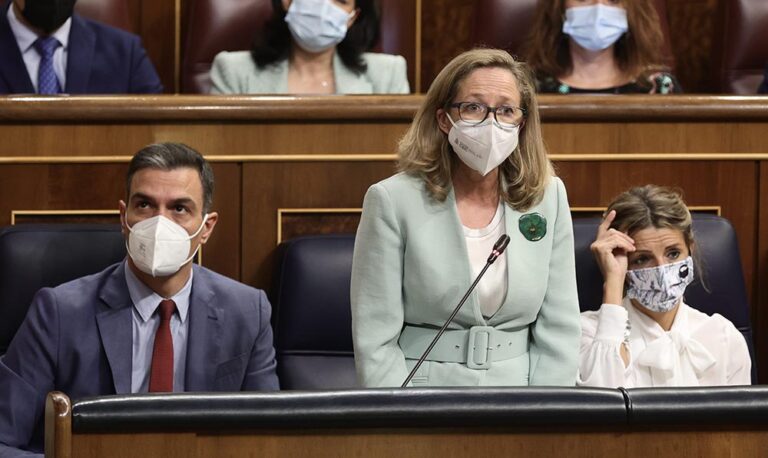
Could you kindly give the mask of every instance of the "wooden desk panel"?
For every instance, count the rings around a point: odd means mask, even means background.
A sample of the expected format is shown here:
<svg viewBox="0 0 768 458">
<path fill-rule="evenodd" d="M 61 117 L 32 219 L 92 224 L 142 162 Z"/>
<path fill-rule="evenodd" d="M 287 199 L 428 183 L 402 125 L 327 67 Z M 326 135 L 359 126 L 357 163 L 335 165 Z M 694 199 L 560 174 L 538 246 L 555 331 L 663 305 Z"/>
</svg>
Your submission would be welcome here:
<svg viewBox="0 0 768 458">
<path fill-rule="evenodd" d="M 132 458 L 138 456 L 149 458 L 216 457 L 220 458 L 263 457 L 291 458 L 298 457 L 355 457 L 388 458 L 393 456 L 423 458 L 427 457 L 456 458 L 486 456 L 550 457 L 563 456 L 578 458 L 607 457 L 645 458 L 649 456 L 673 456 L 680 458 L 759 457 L 768 449 L 768 434 L 764 431 L 739 430 L 731 431 L 714 430 L 710 431 L 631 431 L 618 429 L 599 432 L 557 428 L 535 431 L 511 429 L 492 431 L 469 428 L 446 430 L 411 429 L 407 430 L 321 430 L 297 432 L 277 430 L 273 432 L 202 434 L 189 433 L 125 434 L 76 434 L 72 436 L 73 458 L 109 457 L 116 458 Z"/>
</svg>

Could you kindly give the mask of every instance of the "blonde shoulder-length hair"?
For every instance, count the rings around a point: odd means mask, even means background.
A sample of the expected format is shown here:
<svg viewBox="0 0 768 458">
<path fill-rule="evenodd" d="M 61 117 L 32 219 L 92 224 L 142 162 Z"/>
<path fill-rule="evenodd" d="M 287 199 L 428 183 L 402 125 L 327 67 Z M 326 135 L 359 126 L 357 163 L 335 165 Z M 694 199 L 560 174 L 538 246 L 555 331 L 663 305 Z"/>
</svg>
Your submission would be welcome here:
<svg viewBox="0 0 768 458">
<path fill-rule="evenodd" d="M 521 128 L 518 147 L 500 166 L 499 193 L 510 206 L 519 211 L 526 210 L 541 200 L 550 178 L 554 173 L 541 134 L 541 126 L 536 98 L 533 74 L 526 64 L 516 60 L 506 51 L 494 49 L 474 49 L 458 55 L 440 72 L 430 87 L 409 129 L 399 143 L 398 169 L 423 180 L 431 197 L 438 201 L 444 201 L 452 185 L 451 174 L 457 158 L 450 145 L 446 134 L 440 129 L 437 119 L 437 109 L 448 110 L 448 105 L 454 101 L 460 85 L 477 68 L 500 68 L 508 70 L 516 80 L 521 98 L 521 106 L 527 113 Z"/>
</svg>

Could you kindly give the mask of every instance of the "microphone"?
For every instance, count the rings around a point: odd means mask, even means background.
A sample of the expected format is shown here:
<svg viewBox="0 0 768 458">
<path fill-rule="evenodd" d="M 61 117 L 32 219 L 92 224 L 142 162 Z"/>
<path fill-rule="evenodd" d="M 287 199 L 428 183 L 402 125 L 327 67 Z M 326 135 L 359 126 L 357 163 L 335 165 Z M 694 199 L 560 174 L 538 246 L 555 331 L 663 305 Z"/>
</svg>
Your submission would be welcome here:
<svg viewBox="0 0 768 458">
<path fill-rule="evenodd" d="M 503 234 L 495 243 L 485 265 L 447 320 L 440 329 L 409 374 L 401 386 L 401 388 L 405 388 L 411 380 L 444 332 L 455 317 L 486 271 L 505 250 L 509 243 L 510 239 L 509 235 Z"/>
</svg>

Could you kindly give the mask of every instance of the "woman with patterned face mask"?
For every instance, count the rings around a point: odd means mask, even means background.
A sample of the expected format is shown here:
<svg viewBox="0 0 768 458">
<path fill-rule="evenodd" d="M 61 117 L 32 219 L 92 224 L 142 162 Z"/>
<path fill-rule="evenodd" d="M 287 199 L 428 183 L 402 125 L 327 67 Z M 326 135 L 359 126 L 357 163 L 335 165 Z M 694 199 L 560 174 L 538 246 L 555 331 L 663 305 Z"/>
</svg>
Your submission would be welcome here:
<svg viewBox="0 0 768 458">
<path fill-rule="evenodd" d="M 221 52 L 214 59 L 211 71 L 212 93 L 313 94 L 352 94 L 409 93 L 405 59 L 400 56 L 367 52 L 378 38 L 379 24 L 378 6 L 375 0 L 272 0 L 273 15 L 257 36 L 251 51 Z"/>
<path fill-rule="evenodd" d="M 662 63 L 663 37 L 657 13 L 651 0 L 540 0 L 538 4 L 537 11 L 525 54 L 528 62 L 537 71 L 538 92 L 559 94 L 582 93 L 649 93 L 664 94 L 681 92 L 679 83 Z"/>
<path fill-rule="evenodd" d="M 599 311 L 582 313 L 582 335 L 579 382 L 584 385 L 618 387 L 745 385 L 750 384 L 751 361 L 744 338 L 731 322 L 717 314 L 709 316 L 687 305 L 682 298 L 686 288 L 701 273 L 696 262 L 691 215 L 679 194 L 667 188 L 649 185 L 632 189 L 617 197 L 610 205 L 591 247 L 604 278 L 603 303 Z"/>
<path fill-rule="evenodd" d="M 410 382 L 412 386 L 447 386 L 575 385 L 579 320 L 571 219 L 564 184 L 554 174 L 543 143 L 532 75 L 526 65 L 500 50 L 476 49 L 457 56 L 437 75 L 399 148 L 399 168 L 401 172 L 370 187 L 365 197 L 354 249 L 351 286 L 351 298 L 356 367 L 360 383 L 365 386 L 400 386 L 485 264 L 497 240 L 505 233 L 511 239 L 505 252 L 492 264 Z"/>
</svg>

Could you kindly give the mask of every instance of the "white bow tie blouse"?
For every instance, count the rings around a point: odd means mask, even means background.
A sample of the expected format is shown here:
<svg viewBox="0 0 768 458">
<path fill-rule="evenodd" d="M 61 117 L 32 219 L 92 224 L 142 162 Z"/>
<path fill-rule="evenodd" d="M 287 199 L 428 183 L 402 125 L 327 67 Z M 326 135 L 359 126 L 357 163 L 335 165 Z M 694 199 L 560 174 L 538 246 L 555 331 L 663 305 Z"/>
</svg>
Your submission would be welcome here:
<svg viewBox="0 0 768 458">
<path fill-rule="evenodd" d="M 622 305 L 603 304 L 599 310 L 581 313 L 582 330 L 578 384 L 584 386 L 615 387 L 704 386 L 733 385 L 749 385 L 751 381 L 751 362 L 746 343 L 742 335 L 730 321 L 718 314 L 709 316 L 681 302 L 670 331 L 664 331 L 659 324 L 633 307 L 628 298 L 624 298 Z M 619 352 L 624 336 L 627 320 L 631 327 L 629 338 L 629 365 L 625 367 Z"/>
</svg>

